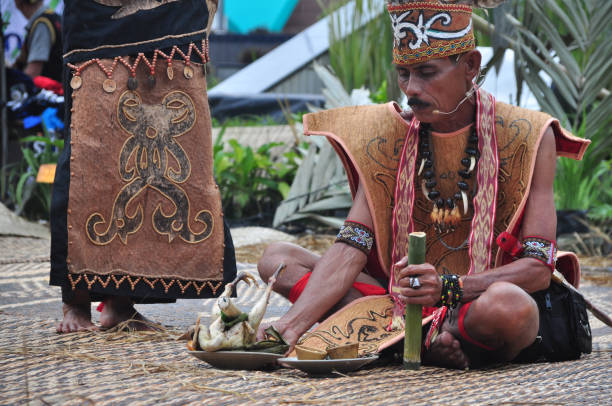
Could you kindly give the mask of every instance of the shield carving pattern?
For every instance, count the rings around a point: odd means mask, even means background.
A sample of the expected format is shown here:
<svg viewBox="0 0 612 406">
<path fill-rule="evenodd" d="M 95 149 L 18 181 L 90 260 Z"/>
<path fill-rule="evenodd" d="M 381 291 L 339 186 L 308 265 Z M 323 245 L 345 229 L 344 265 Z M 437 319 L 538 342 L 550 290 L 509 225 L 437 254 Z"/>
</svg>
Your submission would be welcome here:
<svg viewBox="0 0 612 406">
<path fill-rule="evenodd" d="M 113 74 L 117 89 L 110 94 L 102 89 L 107 76 L 95 66 L 81 71 L 82 86 L 73 93 L 71 156 L 71 180 L 68 218 L 69 240 L 68 257 L 70 273 L 126 274 L 148 278 L 171 278 L 200 281 L 222 280 L 223 244 L 223 231 L 220 195 L 213 177 L 211 127 L 204 74 L 198 69 L 193 77 L 175 75 L 172 79 L 160 71 L 153 87 L 148 86 L 146 70 L 137 70 L 136 79 L 141 85 L 132 91 L 127 88 L 128 71 L 120 68 Z M 175 61 L 176 68 L 183 70 L 182 62 Z"/>
</svg>

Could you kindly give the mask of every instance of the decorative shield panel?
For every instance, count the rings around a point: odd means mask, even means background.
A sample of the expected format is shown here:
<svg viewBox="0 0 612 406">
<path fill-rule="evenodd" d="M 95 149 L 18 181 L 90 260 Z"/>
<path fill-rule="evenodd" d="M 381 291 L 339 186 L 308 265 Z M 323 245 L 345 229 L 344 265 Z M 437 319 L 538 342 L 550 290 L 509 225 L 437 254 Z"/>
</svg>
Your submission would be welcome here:
<svg viewBox="0 0 612 406">
<path fill-rule="evenodd" d="M 175 60 L 165 69 L 158 69 L 154 76 L 144 68 L 129 70 L 113 59 L 103 60 L 82 69 L 73 79 L 73 102 L 71 132 L 71 173 L 68 218 L 68 265 L 71 276 L 82 275 L 103 284 L 113 275 L 133 276 L 139 280 L 129 278 L 131 285 L 142 282 L 150 285 L 158 278 L 166 285 L 176 282 L 183 292 L 190 288 L 186 281 L 208 282 L 223 281 L 223 231 L 220 195 L 213 176 L 210 114 L 206 94 L 206 80 L 200 65 Z M 113 68 L 112 77 L 102 67 Z M 201 290 L 194 282 L 192 289 Z"/>
</svg>

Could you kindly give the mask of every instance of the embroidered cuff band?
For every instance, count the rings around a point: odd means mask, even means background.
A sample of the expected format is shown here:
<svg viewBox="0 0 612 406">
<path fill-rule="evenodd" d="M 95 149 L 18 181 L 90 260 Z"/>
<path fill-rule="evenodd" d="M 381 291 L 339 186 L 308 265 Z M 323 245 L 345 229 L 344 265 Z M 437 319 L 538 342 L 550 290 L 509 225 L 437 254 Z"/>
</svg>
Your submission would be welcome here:
<svg viewBox="0 0 612 406">
<path fill-rule="evenodd" d="M 555 267 L 557 252 L 556 242 L 535 236 L 528 236 L 524 238 L 522 245 L 523 249 L 521 257 L 531 257 L 537 259 L 542 262 L 554 271 Z"/>
<path fill-rule="evenodd" d="M 370 228 L 360 223 L 347 220 L 340 229 L 335 242 L 341 242 L 352 246 L 364 252 L 368 256 L 374 243 L 374 233 Z"/>
</svg>

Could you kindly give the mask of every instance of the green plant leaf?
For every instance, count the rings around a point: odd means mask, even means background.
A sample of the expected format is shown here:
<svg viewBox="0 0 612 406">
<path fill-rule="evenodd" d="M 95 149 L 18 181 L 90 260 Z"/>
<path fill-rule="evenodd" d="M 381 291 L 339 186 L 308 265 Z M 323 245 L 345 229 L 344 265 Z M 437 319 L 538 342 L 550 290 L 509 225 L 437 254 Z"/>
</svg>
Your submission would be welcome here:
<svg viewBox="0 0 612 406">
<path fill-rule="evenodd" d="M 236 192 L 233 197 L 234 197 L 234 201 L 238 204 L 239 208 L 243 208 L 248 204 L 250 197 L 247 193 L 241 192 Z"/>
<path fill-rule="evenodd" d="M 283 199 L 287 199 L 290 190 L 290 186 L 288 183 L 284 182 L 280 182 L 278 185 L 278 189 Z"/>
<path fill-rule="evenodd" d="M 612 120 L 612 96 L 608 96 L 604 100 L 597 104 L 589 114 L 586 124 L 585 135 L 587 138 L 591 138 L 593 134 L 597 134 L 599 132 L 599 128 L 608 128 Z M 603 140 L 597 140 L 597 141 L 606 143 L 612 141 L 612 137 L 610 137 L 609 133 L 604 135 Z M 602 146 L 597 145 L 593 145 L 589 148 L 594 149 L 600 148 L 607 151 L 608 149 Z"/>
<path fill-rule="evenodd" d="M 26 148 L 22 148 L 22 152 L 23 156 L 27 163 L 30 168 L 29 172 L 33 174 L 36 174 L 40 165 L 37 161 L 33 151 L 30 149 Z"/>
<path fill-rule="evenodd" d="M 283 146 L 286 144 L 283 142 L 269 142 L 259 147 L 256 151 L 257 154 L 264 155 L 268 156 L 270 152 L 271 149 L 277 147 Z"/>
<path fill-rule="evenodd" d="M 575 20 L 570 18 L 557 3 L 556 0 L 544 0 L 543 4 L 546 4 L 547 8 L 551 9 L 555 14 L 563 23 L 564 27 L 568 29 L 576 40 L 578 41 L 578 44 L 583 50 L 586 44 L 585 32 L 578 29 L 574 23 Z M 538 2 L 534 2 L 535 9 L 539 7 Z M 569 8 L 574 9 L 575 5 Z"/>
<path fill-rule="evenodd" d="M 521 45 L 521 50 L 525 58 L 527 58 L 541 70 L 547 73 L 552 78 L 554 83 L 557 85 L 559 90 L 563 96 L 565 102 L 567 102 L 574 110 L 577 106 L 576 98 L 579 96 L 576 89 L 568 85 L 567 78 L 560 72 L 551 65 L 544 62 L 528 47 L 522 44 Z"/>
<path fill-rule="evenodd" d="M 21 213 L 31 194 L 31 187 L 28 194 L 28 187 L 26 187 L 27 182 L 34 183 L 34 177 L 29 173 L 25 173 L 20 176 L 17 184 L 15 193 L 17 210 L 16 208 L 16 215 Z"/>
<path fill-rule="evenodd" d="M 590 33 L 591 38 L 596 38 L 603 34 L 604 29 L 610 30 L 610 16 L 612 13 L 612 2 L 607 0 L 603 0 L 596 3 L 593 10 L 590 11 L 590 17 L 591 19 L 589 23 Z"/>
<path fill-rule="evenodd" d="M 311 212 L 315 212 L 332 210 L 343 209 L 348 209 L 352 206 L 353 202 L 350 194 L 344 194 L 322 199 L 306 205 L 302 208 L 300 212 L 304 213 Z"/>
<path fill-rule="evenodd" d="M 537 36 L 530 32 L 532 38 L 544 47 L 537 46 L 538 48 L 547 58 L 550 63 L 558 64 L 566 68 L 568 72 L 567 76 L 575 85 L 579 85 L 579 81 L 581 77 L 581 70 L 577 62 L 560 35 L 559 35 L 558 31 L 549 20 L 545 16 L 541 16 L 540 23 L 538 26 L 546 35 L 546 41 L 549 41 L 555 53 L 559 58 L 559 62 L 555 61 L 550 54 L 549 51 L 543 43 Z"/>
</svg>

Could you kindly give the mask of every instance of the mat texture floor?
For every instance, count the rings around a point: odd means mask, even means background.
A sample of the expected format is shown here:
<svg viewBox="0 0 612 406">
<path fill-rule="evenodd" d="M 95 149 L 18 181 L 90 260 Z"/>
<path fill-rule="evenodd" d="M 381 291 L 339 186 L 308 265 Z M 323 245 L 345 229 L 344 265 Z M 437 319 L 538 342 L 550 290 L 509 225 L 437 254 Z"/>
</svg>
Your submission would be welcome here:
<svg viewBox="0 0 612 406">
<path fill-rule="evenodd" d="M 378 365 L 344 375 L 336 373 L 325 377 L 311 377 L 297 370 L 283 368 L 270 371 L 227 371 L 215 369 L 187 353 L 184 341 L 177 341 L 178 335 L 194 322 L 198 312 L 208 314 L 215 300 L 179 300 L 176 304 L 144 305 L 138 307 L 146 316 L 167 326 L 166 333 L 125 333 L 103 332 L 57 335 L 54 326 L 61 316 L 61 301 L 58 289 L 48 286 L 48 241 L 18 238 L 0 238 L 0 405 L 151 405 L 213 404 L 218 405 L 257 404 L 445 404 L 533 404 L 544 405 L 589 404 L 610 404 L 612 397 L 612 329 L 592 317 L 590 319 L 594 337 L 594 351 L 578 361 L 529 365 L 505 365 L 482 370 L 458 371 L 424 367 L 417 371 L 405 371 L 400 364 Z M 608 313 L 612 313 L 612 287 L 586 284 L 582 289 L 589 298 Z M 241 284 L 238 293 L 238 304 L 245 309 L 260 297 L 264 290 Z M 288 309 L 289 302 L 275 294 L 265 315 L 268 320 L 278 317 Z M 251 258 L 238 267 L 256 274 Z"/>
</svg>

